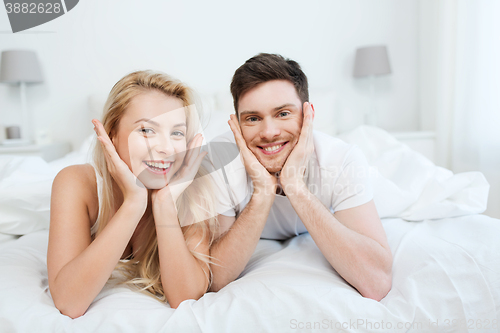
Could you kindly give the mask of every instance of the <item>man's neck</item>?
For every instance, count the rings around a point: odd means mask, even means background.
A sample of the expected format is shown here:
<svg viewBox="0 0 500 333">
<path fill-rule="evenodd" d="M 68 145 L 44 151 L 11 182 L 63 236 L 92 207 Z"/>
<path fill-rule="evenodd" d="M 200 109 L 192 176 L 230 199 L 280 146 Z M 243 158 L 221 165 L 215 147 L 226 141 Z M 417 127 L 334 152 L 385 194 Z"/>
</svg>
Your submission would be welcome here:
<svg viewBox="0 0 500 333">
<path fill-rule="evenodd" d="M 285 192 L 284 192 L 280 182 L 279 172 L 275 177 L 277 178 L 277 182 L 276 193 L 277 195 L 286 196 Z"/>
</svg>

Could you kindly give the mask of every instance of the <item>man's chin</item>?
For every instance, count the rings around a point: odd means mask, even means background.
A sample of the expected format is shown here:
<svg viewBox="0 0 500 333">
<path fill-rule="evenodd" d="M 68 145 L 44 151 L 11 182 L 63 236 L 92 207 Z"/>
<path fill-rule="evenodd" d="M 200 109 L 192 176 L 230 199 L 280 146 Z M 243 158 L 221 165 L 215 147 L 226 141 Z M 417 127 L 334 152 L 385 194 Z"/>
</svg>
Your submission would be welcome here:
<svg viewBox="0 0 500 333">
<path fill-rule="evenodd" d="M 280 172 L 282 168 L 282 165 L 264 165 L 263 163 L 263 165 L 267 171 L 271 174 L 274 174 Z"/>
<path fill-rule="evenodd" d="M 284 164 L 284 160 L 283 162 L 279 161 L 280 162 L 272 161 L 265 161 L 259 160 L 260 164 L 270 173 L 273 174 L 281 171 L 282 168 Z"/>
</svg>

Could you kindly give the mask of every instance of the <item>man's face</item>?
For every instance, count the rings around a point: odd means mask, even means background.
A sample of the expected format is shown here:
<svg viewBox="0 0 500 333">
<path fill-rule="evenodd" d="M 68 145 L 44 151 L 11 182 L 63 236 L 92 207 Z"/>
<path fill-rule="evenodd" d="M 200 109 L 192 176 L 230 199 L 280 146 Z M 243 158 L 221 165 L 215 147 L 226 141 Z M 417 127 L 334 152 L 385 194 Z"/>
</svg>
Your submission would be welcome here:
<svg viewBox="0 0 500 333">
<path fill-rule="evenodd" d="M 298 141 L 303 120 L 302 109 L 302 104 L 292 83 L 285 80 L 274 80 L 260 84 L 246 93 L 240 98 L 238 110 L 240 126 L 247 145 L 259 161 L 271 174 L 281 170 L 286 160 Z"/>
</svg>

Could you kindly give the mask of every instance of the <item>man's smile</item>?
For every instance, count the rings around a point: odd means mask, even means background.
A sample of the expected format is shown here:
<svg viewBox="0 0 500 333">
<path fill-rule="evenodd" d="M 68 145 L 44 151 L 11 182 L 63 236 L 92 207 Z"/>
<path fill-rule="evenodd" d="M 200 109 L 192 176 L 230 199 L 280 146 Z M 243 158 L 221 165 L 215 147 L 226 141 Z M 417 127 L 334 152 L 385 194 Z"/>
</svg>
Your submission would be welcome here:
<svg viewBox="0 0 500 333">
<path fill-rule="evenodd" d="M 263 154 L 267 155 L 271 155 L 276 154 L 282 151 L 284 148 L 289 142 L 290 141 L 286 141 L 284 142 L 280 142 L 267 144 L 265 145 L 257 146 Z"/>
</svg>

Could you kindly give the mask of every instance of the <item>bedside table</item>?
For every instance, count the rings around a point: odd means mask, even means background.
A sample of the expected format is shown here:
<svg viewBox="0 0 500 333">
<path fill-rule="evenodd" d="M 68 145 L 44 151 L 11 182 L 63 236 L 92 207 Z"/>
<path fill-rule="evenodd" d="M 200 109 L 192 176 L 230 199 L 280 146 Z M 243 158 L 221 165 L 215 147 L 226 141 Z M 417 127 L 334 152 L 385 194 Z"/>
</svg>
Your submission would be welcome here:
<svg viewBox="0 0 500 333">
<path fill-rule="evenodd" d="M 55 143 L 43 144 L 38 145 L 36 144 L 21 146 L 16 146 L 4 145 L 0 144 L 0 157 L 3 155 L 33 156 L 39 156 L 48 162 L 55 160 L 64 156 L 71 151 L 71 145 L 67 142 L 53 142 Z"/>
</svg>

